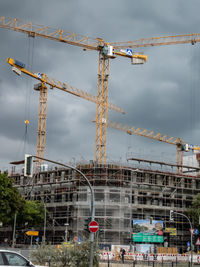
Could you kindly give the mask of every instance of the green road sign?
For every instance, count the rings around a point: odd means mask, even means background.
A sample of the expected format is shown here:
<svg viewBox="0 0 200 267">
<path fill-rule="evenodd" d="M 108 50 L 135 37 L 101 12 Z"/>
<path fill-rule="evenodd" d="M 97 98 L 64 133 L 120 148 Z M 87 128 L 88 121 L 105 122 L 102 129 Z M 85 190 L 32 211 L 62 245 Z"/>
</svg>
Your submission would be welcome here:
<svg viewBox="0 0 200 267">
<path fill-rule="evenodd" d="M 157 235 L 155 234 L 143 233 L 139 232 L 141 233 L 134 233 L 132 236 L 134 242 L 140 242 L 155 243 L 162 243 L 164 241 L 163 236 Z"/>
</svg>

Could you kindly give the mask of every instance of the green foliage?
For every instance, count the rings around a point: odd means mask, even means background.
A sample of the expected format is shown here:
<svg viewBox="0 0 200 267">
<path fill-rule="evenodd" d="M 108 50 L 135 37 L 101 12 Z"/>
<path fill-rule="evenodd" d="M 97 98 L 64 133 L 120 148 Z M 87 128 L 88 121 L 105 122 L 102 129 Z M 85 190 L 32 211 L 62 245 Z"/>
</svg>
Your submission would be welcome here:
<svg viewBox="0 0 200 267">
<path fill-rule="evenodd" d="M 199 223 L 200 211 L 200 193 L 198 193 L 195 198 L 193 202 L 192 203 L 191 207 L 187 210 L 188 214 L 191 219 L 193 223 L 196 227 L 199 227 Z"/>
<path fill-rule="evenodd" d="M 55 250 L 54 246 L 50 245 L 40 244 L 42 245 L 38 246 L 36 250 L 32 251 L 31 255 L 32 261 L 33 261 L 40 265 L 43 265 L 48 262 L 52 260 L 50 259 L 53 259 L 55 255 Z"/>
<path fill-rule="evenodd" d="M 72 246 L 68 246 L 62 245 L 56 252 L 53 258 L 53 262 L 56 267 L 69 267 L 74 266 L 74 250 Z"/>
<path fill-rule="evenodd" d="M 8 224 L 12 222 L 13 222 L 15 212 L 19 212 L 22 208 L 24 204 L 24 200 L 23 199 L 19 193 L 16 188 L 13 187 L 13 184 L 11 179 L 9 178 L 8 177 L 7 173 L 3 173 L 2 175 L 0 171 L 0 207 L 1 207 L 0 212 L 0 219 L 3 224 Z"/>
<path fill-rule="evenodd" d="M 90 255 L 90 242 L 84 242 L 80 244 L 72 244 L 62 245 L 58 248 L 51 246 L 42 244 L 34 251 L 32 252 L 31 256 L 32 260 L 38 264 L 43 265 L 50 261 L 50 266 L 53 267 L 89 267 Z M 94 253 L 93 266 L 95 267 L 99 267 L 99 257 L 97 245 L 95 243 L 94 248 Z"/>
<path fill-rule="evenodd" d="M 25 225 L 23 224 L 28 223 L 28 226 L 29 228 L 34 227 L 39 227 L 43 225 L 44 223 L 44 204 L 38 201 L 34 201 L 26 200 L 24 204 L 23 208 L 20 213 L 18 217 L 21 224 L 21 225 Z"/>
<path fill-rule="evenodd" d="M 134 224 L 133 227 L 133 232 L 143 232 L 148 230 L 148 227 L 144 226 L 145 225 Z"/>
<path fill-rule="evenodd" d="M 89 267 L 90 255 L 90 242 L 84 242 L 80 244 L 76 244 L 74 247 L 75 254 L 74 256 L 74 260 L 75 266 L 82 267 Z M 93 265 L 94 267 L 98 267 L 99 265 L 99 257 L 98 248 L 95 242 L 94 247 L 94 252 Z"/>
<path fill-rule="evenodd" d="M 7 173 L 3 173 L 2 175 L 0 171 L 0 220 L 3 224 L 4 225 L 8 224 L 13 225 L 14 217 L 15 213 L 17 213 L 17 225 L 20 226 L 24 227 L 25 222 L 28 222 L 28 226 L 31 227 L 39 227 L 43 225 L 44 221 L 44 204 L 39 202 L 40 201 L 32 201 L 26 200 L 22 197 L 18 191 L 13 185 L 12 179 L 8 177 Z"/>
</svg>

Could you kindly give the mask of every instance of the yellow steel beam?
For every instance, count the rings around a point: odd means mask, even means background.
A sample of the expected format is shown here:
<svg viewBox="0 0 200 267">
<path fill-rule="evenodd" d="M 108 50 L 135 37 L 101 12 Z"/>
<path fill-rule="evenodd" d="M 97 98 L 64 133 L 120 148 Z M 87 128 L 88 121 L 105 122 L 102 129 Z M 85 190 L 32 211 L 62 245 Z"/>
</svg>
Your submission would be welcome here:
<svg viewBox="0 0 200 267">
<path fill-rule="evenodd" d="M 116 49 L 131 48 L 144 47 L 159 46 L 166 45 L 183 44 L 188 43 L 195 44 L 196 42 L 200 42 L 200 33 L 194 33 L 192 34 L 187 34 L 168 36 L 156 37 L 148 38 L 144 38 L 136 40 L 131 41 L 119 42 L 111 42 L 110 45 L 111 45 Z"/>
<path fill-rule="evenodd" d="M 68 85 L 67 84 L 60 81 L 56 81 L 54 78 L 50 78 L 45 74 L 34 73 L 30 71 L 15 64 L 15 60 L 11 58 L 7 58 L 7 62 L 12 66 L 16 67 L 21 70 L 21 72 L 25 73 L 27 75 L 31 76 L 31 77 L 36 79 L 47 84 L 53 88 L 55 87 L 56 88 L 66 92 L 84 99 L 94 103 L 97 103 L 97 98 L 89 93 L 83 91 Z M 125 111 L 120 108 L 117 106 L 111 103 L 108 103 L 108 108 L 115 111 L 125 114 Z"/>
</svg>

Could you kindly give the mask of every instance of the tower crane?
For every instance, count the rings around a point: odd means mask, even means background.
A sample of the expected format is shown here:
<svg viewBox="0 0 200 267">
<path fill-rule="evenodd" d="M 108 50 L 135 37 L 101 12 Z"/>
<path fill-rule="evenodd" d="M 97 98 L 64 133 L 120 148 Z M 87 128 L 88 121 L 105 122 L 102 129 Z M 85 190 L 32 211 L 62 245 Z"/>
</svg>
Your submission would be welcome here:
<svg viewBox="0 0 200 267">
<path fill-rule="evenodd" d="M 16 18 L 12 19 L 7 18 L 4 16 L 0 16 L 0 27 L 11 30 L 24 33 L 31 37 L 39 37 L 57 41 L 68 44 L 81 47 L 85 50 L 93 50 L 99 52 L 98 78 L 97 97 L 96 125 L 95 150 L 95 161 L 101 163 L 103 160 L 104 164 L 106 160 L 106 149 L 107 119 L 108 97 L 108 90 L 109 68 L 109 60 L 118 56 L 126 57 L 131 59 L 132 64 L 144 64 L 147 60 L 147 56 L 142 54 L 133 54 L 133 51 L 130 49 L 124 50 L 115 48 L 107 42 L 100 38 L 90 38 L 79 34 L 71 33 L 64 31 L 60 29 L 53 29 L 46 26 L 37 25 L 30 22 L 25 22 Z"/>
<path fill-rule="evenodd" d="M 132 64 L 144 64 L 147 60 L 147 56 L 135 53 L 131 50 L 141 47 L 147 47 L 168 45 L 183 44 L 189 43 L 194 44 L 200 41 L 200 35 L 199 33 L 168 36 L 145 38 L 133 41 L 117 42 L 107 42 L 100 38 L 91 38 L 81 35 L 64 31 L 60 29 L 53 29 L 46 26 L 37 25 L 30 22 L 25 22 L 16 18 L 12 19 L 7 18 L 4 16 L 0 16 L 0 27 L 24 33 L 32 37 L 39 37 L 57 41 L 68 44 L 78 46 L 86 50 L 93 50 L 99 52 L 98 80 L 97 97 L 96 127 L 95 148 L 95 160 L 100 163 L 106 160 L 106 145 L 107 123 L 108 84 L 109 72 L 109 60 L 118 56 L 126 57 L 131 59 Z"/>
<path fill-rule="evenodd" d="M 7 62 L 11 65 L 13 70 L 16 74 L 21 75 L 21 73 L 25 73 L 27 75 L 40 81 L 41 83 L 37 84 L 34 88 L 36 90 L 40 92 L 39 103 L 38 125 L 37 144 L 37 156 L 41 158 L 44 158 L 45 154 L 45 148 L 46 130 L 46 126 L 47 104 L 47 86 L 45 85 L 49 85 L 51 89 L 56 88 L 63 91 L 82 98 L 94 103 L 97 103 L 97 98 L 88 93 L 68 85 L 67 84 L 60 81 L 57 81 L 53 78 L 49 78 L 46 74 L 40 73 L 34 73 L 26 69 L 25 68 L 25 64 L 17 60 L 15 60 L 11 58 L 7 58 Z M 108 103 L 108 108 L 124 114 L 125 113 L 123 110 L 116 106 Z M 43 160 L 39 160 L 39 165 L 41 165 Z"/>
<path fill-rule="evenodd" d="M 108 127 L 111 128 L 123 131 L 130 135 L 134 135 L 133 134 L 140 136 L 147 137 L 147 138 L 162 142 L 168 143 L 169 144 L 176 145 L 176 158 L 177 166 L 183 166 L 183 152 L 194 151 L 200 151 L 200 146 L 196 146 L 189 144 L 185 143 L 184 141 L 179 138 L 161 134 L 162 133 L 155 133 L 154 131 L 150 131 L 146 129 L 138 128 L 137 128 L 134 126 L 129 127 L 128 125 L 124 125 L 124 126 L 120 123 L 112 122 L 108 121 L 107 124 Z M 179 170 L 177 167 L 178 171 L 183 171 L 181 170 L 183 169 Z"/>
</svg>

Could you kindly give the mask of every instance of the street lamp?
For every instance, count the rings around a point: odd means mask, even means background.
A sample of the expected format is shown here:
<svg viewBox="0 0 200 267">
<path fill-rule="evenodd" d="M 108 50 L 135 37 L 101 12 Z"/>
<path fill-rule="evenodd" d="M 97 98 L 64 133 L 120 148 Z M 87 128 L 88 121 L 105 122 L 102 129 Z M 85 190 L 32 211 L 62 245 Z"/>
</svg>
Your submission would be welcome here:
<svg viewBox="0 0 200 267">
<path fill-rule="evenodd" d="M 94 195 L 94 191 L 92 186 L 87 177 L 78 169 L 74 167 L 67 164 L 64 164 L 54 161 L 40 157 L 32 155 L 26 155 L 25 160 L 25 165 L 27 165 L 26 171 L 28 170 L 30 176 L 32 176 L 32 160 L 29 158 L 35 158 L 40 159 L 44 161 L 50 162 L 58 165 L 72 169 L 79 173 L 84 179 L 87 183 L 91 192 L 91 220 L 94 221 L 95 213 Z M 89 267 L 93 267 L 94 248 L 94 233 L 92 232 L 90 232 L 90 241 L 91 245 L 90 252 L 90 263 Z M 26 164 L 27 160 L 28 158 L 29 160 L 29 164 Z"/>
</svg>

